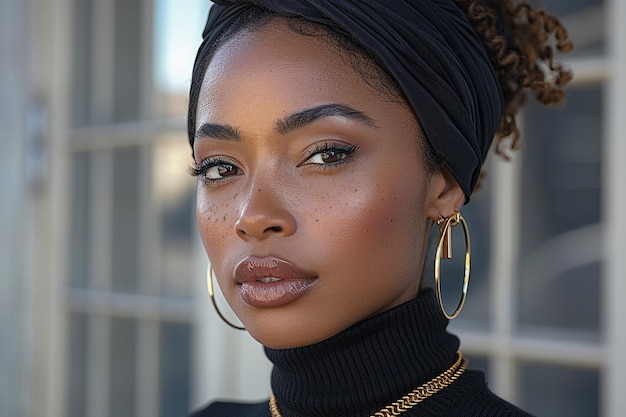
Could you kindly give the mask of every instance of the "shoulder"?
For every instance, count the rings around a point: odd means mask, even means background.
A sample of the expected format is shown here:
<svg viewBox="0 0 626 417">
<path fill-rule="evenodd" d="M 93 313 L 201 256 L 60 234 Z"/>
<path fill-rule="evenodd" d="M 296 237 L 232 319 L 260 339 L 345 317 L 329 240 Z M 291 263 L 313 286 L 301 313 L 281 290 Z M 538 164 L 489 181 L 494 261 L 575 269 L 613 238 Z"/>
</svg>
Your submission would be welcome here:
<svg viewBox="0 0 626 417">
<path fill-rule="evenodd" d="M 189 417 L 269 417 L 269 406 L 267 401 L 259 403 L 250 403 L 246 404 L 238 403 L 216 402 L 210 404 L 206 407 L 192 413 Z"/>
</svg>

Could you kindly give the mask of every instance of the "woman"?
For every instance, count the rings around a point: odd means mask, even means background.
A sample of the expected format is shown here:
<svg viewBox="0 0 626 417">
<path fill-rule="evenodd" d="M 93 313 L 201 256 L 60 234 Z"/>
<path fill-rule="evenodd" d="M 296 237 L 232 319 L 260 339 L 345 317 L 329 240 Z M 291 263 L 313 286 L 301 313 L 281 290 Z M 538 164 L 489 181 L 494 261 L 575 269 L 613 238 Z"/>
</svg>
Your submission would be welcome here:
<svg viewBox="0 0 626 417">
<path fill-rule="evenodd" d="M 563 99 L 562 88 L 572 76 L 552 60 L 551 38 L 560 50 L 571 49 L 566 32 L 555 18 L 514 1 L 462 0 L 327 0 L 258 0 L 250 1 L 220 1 L 212 8 L 194 69 L 189 110 L 189 135 L 195 162 L 190 171 L 198 177 L 197 222 L 215 277 L 229 304 L 249 333 L 262 344 L 273 365 L 270 402 L 248 405 L 218 403 L 198 412 L 195 416 L 499 416 L 523 416 L 527 414 L 489 392 L 481 372 L 466 370 L 467 362 L 458 351 L 458 339 L 445 331 L 446 323 L 459 312 L 446 312 L 422 272 L 427 261 L 429 230 L 437 223 L 441 231 L 436 260 L 444 255 L 449 230 L 460 223 L 467 237 L 466 225 L 459 212 L 474 190 L 492 138 L 518 137 L 514 116 L 528 88 L 545 104 L 559 104 Z"/>
</svg>

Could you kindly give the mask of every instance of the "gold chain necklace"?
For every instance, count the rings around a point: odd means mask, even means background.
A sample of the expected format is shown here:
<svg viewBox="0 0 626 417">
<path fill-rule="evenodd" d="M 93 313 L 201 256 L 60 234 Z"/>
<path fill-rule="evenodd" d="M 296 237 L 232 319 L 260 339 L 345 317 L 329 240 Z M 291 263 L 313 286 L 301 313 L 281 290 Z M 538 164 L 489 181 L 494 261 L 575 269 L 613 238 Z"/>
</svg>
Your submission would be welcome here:
<svg viewBox="0 0 626 417">
<path fill-rule="evenodd" d="M 370 417 L 388 417 L 397 416 L 407 411 L 419 403 L 439 392 L 451 384 L 461 376 L 467 368 L 468 360 L 464 359 L 461 352 L 459 351 L 455 362 L 451 367 L 441 374 L 407 394 L 397 401 L 383 408 Z M 274 394 L 270 394 L 269 406 L 272 417 L 282 417 Z"/>
</svg>

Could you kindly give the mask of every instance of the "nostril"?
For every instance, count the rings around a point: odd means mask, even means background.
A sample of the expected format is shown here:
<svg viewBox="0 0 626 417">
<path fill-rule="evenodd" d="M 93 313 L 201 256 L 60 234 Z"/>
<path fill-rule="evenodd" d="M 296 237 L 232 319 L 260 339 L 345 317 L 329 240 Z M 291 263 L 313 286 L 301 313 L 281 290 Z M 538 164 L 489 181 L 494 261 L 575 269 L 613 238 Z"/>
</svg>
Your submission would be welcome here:
<svg viewBox="0 0 626 417">
<path fill-rule="evenodd" d="M 283 230 L 283 228 L 279 226 L 272 226 L 274 227 L 270 227 L 267 229 L 266 230 L 274 232 L 282 232 Z"/>
</svg>

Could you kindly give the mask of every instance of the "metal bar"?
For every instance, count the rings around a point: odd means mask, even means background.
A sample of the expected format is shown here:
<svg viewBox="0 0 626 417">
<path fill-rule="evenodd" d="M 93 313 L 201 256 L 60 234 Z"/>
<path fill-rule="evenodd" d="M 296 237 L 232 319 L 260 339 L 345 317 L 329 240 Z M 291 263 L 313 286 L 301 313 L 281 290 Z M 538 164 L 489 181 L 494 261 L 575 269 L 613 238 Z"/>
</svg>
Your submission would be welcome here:
<svg viewBox="0 0 626 417">
<path fill-rule="evenodd" d="M 568 366 L 592 368 L 596 369 L 605 365 L 607 348 L 597 340 L 593 340 L 595 335 L 585 334 L 577 332 L 561 332 L 550 329 L 551 335 L 548 339 L 543 332 L 537 332 L 537 336 L 520 336 L 512 338 L 509 348 L 510 356 L 517 361 L 522 360 Z M 496 336 L 489 332 L 457 331 L 457 335 L 463 340 L 462 352 L 471 358 L 471 354 L 482 355 L 496 355 L 498 350 Z"/>
<path fill-rule="evenodd" d="M 185 323 L 191 322 L 194 314 L 195 303 L 191 300 L 179 298 L 166 298 L 157 296 L 121 293 L 113 293 L 109 291 L 71 289 L 66 296 L 70 303 L 69 309 L 73 312 L 80 312 L 88 314 L 132 318 L 140 320 L 162 320 Z"/>
<path fill-rule="evenodd" d="M 107 291 L 111 286 L 112 238 L 110 225 L 112 220 L 112 203 L 111 198 L 113 186 L 112 181 L 112 170 L 113 160 L 111 152 L 94 153 L 90 181 L 91 193 L 90 197 L 91 219 L 90 223 L 93 227 L 90 231 L 91 244 L 89 261 L 91 282 L 87 283 L 89 287 Z M 89 323 L 87 347 L 88 352 L 87 357 L 87 417 L 93 417 L 109 416 L 109 384 L 110 354 L 109 349 L 111 328 L 110 317 L 90 308 L 86 311 L 89 315 Z"/>
<path fill-rule="evenodd" d="M 603 160 L 603 220 L 607 226 L 605 232 L 604 252 L 606 256 L 604 264 L 603 288 L 604 292 L 603 315 L 607 346 L 607 365 L 603 370 L 601 393 L 602 415 L 608 417 L 623 416 L 626 409 L 626 359 L 624 355 L 626 348 L 626 282 L 624 275 L 626 268 L 626 251 L 624 247 L 624 236 L 626 236 L 626 217 L 623 212 L 626 205 L 626 187 L 623 183 L 626 179 L 626 141 L 623 136 L 626 131 L 626 78 L 624 72 L 626 65 L 626 45 L 623 41 L 626 37 L 626 3 L 622 0 L 607 0 L 606 5 L 606 15 L 608 20 L 606 38 L 608 45 L 610 65 L 610 77 L 605 88 L 606 96 L 605 130 Z"/>
<path fill-rule="evenodd" d="M 521 159 L 517 157 L 511 161 L 504 161 L 498 158 L 492 165 L 494 169 L 494 193 L 492 235 L 492 246 L 490 278 L 492 296 L 491 313 L 494 336 L 494 349 L 492 354 L 493 368 L 490 376 L 499 395 L 514 402 L 517 394 L 516 386 L 515 369 L 512 354 L 512 334 L 515 327 L 515 284 L 514 284 L 517 248 L 516 244 L 519 238 L 519 195 L 516 191 L 520 188 L 512 185 L 520 182 Z"/>
<path fill-rule="evenodd" d="M 67 127 L 70 123 L 70 81 L 73 34 L 72 29 L 73 3 L 69 0 L 56 0 L 49 6 L 50 14 L 45 16 L 45 20 L 53 22 L 52 48 L 54 59 L 50 60 L 54 67 L 49 78 L 49 97 L 51 109 L 50 116 L 50 164 L 52 172 L 49 191 L 51 209 L 44 216 L 50 219 L 52 240 L 48 245 L 51 261 L 48 278 L 51 284 L 50 290 L 46 295 L 50 301 L 49 342 L 45 348 L 47 352 L 45 358 L 47 362 L 47 398 L 43 402 L 44 412 L 39 416 L 60 417 L 67 414 L 68 387 L 68 356 L 66 355 L 69 337 L 69 316 L 65 310 L 66 302 L 64 288 L 69 282 L 69 246 L 65 243 L 69 241 L 69 214 L 71 161 L 70 156 L 67 152 Z"/>
<path fill-rule="evenodd" d="M 72 151 L 87 151 L 104 150 L 132 146 L 151 145 L 161 140 L 171 140 L 171 136 L 176 135 L 179 140 L 185 140 L 185 121 L 181 118 L 171 118 L 169 119 L 147 120 L 127 123 L 111 124 L 106 124 L 90 127 L 73 129 L 71 133 L 71 138 L 70 143 Z"/>
<path fill-rule="evenodd" d="M 93 25 L 92 38 L 94 42 L 90 59 L 92 72 L 91 85 L 93 89 L 89 97 L 90 101 L 89 105 L 90 123 L 103 123 L 110 122 L 113 114 L 114 92 L 114 63 L 115 53 L 114 48 L 115 36 L 115 5 L 113 0 L 92 0 L 93 13 L 92 18 Z"/>
<path fill-rule="evenodd" d="M 160 231 L 153 186 L 152 175 L 153 166 L 152 161 L 154 139 L 164 133 L 151 135 L 151 145 L 140 150 L 140 183 L 145 186 L 140 187 L 140 223 L 139 228 L 140 254 L 139 292 L 143 294 L 158 295 L 160 286 L 160 267 L 159 263 Z M 137 358 L 137 378 L 138 384 L 137 417 L 151 417 L 159 415 L 160 359 L 160 321 L 154 320 L 138 320 Z M 153 0 L 142 0 L 140 21 L 141 33 L 140 43 L 142 50 L 140 66 L 142 75 L 140 89 L 139 114 L 142 119 L 152 117 L 154 108 L 153 57 L 154 9 Z M 157 319 L 161 319 L 160 308 L 157 312 Z"/>
</svg>

